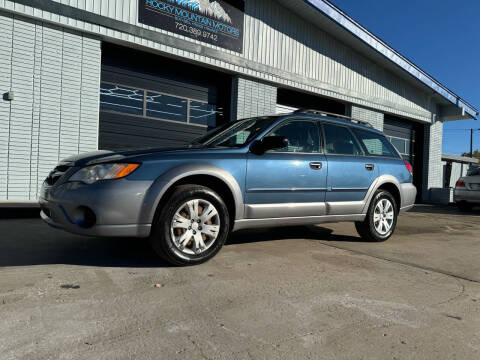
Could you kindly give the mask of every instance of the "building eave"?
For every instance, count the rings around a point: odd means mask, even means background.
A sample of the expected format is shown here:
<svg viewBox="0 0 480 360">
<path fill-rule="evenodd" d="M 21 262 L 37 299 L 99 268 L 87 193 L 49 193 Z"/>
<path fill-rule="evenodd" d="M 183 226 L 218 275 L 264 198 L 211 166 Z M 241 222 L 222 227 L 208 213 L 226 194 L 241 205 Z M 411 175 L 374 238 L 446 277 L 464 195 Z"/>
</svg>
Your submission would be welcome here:
<svg viewBox="0 0 480 360">
<path fill-rule="evenodd" d="M 325 0 L 302 0 L 308 5 L 316 10 L 338 25 L 379 54 L 397 66 L 424 85 L 425 85 L 457 107 L 464 110 L 470 117 L 475 118 L 479 115 L 479 111 L 473 106 L 421 69 L 416 65 L 365 28 L 358 23 L 336 6 Z"/>
<path fill-rule="evenodd" d="M 478 164 L 479 160 L 476 158 L 467 157 L 454 155 L 448 154 L 442 154 L 442 159 L 443 161 L 452 162 L 456 162 L 470 164 Z"/>
</svg>

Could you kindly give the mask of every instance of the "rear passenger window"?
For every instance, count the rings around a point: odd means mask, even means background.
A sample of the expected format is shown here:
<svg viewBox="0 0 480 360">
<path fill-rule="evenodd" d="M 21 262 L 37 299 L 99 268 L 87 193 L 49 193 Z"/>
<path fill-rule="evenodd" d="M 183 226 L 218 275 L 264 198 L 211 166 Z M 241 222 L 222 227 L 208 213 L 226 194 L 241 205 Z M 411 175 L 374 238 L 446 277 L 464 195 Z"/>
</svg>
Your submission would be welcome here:
<svg viewBox="0 0 480 360">
<path fill-rule="evenodd" d="M 288 140 L 288 147 L 282 149 L 272 150 L 279 152 L 291 152 L 314 153 L 320 152 L 320 146 L 319 129 L 316 122 L 308 120 L 295 120 L 282 124 L 271 132 L 268 136 L 285 136 Z"/>
<path fill-rule="evenodd" d="M 372 132 L 354 129 L 356 135 L 367 151 L 369 155 L 377 156 L 394 157 L 398 157 L 389 141 L 383 136 Z"/>
<path fill-rule="evenodd" d="M 323 127 L 325 135 L 325 152 L 328 154 L 355 155 L 363 155 L 363 153 L 360 146 L 351 132 L 347 127 L 339 126 L 331 124 L 324 123 Z"/>
</svg>

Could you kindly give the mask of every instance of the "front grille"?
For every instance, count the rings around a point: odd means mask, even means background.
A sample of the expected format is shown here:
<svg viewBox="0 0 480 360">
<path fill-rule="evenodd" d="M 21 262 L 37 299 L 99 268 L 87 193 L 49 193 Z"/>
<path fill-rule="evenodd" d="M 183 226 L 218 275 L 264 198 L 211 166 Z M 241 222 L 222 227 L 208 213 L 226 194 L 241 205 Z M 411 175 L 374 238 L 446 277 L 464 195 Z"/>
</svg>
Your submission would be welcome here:
<svg viewBox="0 0 480 360">
<path fill-rule="evenodd" d="M 65 173 L 71 166 L 70 165 L 66 165 L 62 164 L 63 165 L 58 165 L 55 169 L 55 171 L 61 172 Z"/>
<path fill-rule="evenodd" d="M 50 173 L 46 179 L 46 183 L 51 186 L 55 184 L 71 167 L 70 165 L 64 164 L 60 164 L 51 172 Z"/>
</svg>

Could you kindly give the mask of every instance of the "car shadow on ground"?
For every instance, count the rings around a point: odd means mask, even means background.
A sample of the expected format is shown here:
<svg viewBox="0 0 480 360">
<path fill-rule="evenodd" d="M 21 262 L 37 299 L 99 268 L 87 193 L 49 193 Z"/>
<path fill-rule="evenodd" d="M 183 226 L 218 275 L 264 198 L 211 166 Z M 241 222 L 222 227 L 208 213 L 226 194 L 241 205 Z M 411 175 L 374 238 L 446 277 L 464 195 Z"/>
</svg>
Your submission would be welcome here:
<svg viewBox="0 0 480 360">
<path fill-rule="evenodd" d="M 339 235 L 333 233 L 333 230 L 326 227 L 316 225 L 314 226 L 300 226 L 282 227 L 267 229 L 261 229 L 243 230 L 232 234 L 227 241 L 226 245 L 271 241 L 289 240 L 296 239 L 332 241 L 342 241 L 361 242 L 366 241 L 357 236 Z"/>
<path fill-rule="evenodd" d="M 60 230 L 50 228 L 38 219 L 18 219 L 14 220 L 1 220 L 0 229 L 4 235 L 0 240 L 0 267 L 43 265 L 52 264 L 61 264 L 85 266 L 116 267 L 170 267 L 171 265 L 160 259 L 154 252 L 147 239 L 129 238 L 107 238 L 85 237 L 70 234 Z M 346 241 L 363 241 L 359 238 L 332 234 L 332 230 L 321 227 L 306 227 L 299 226 L 252 230 L 244 230 L 231 234 L 226 242 L 226 246 L 233 245 L 294 239 Z M 4 230 L 8 223 L 7 231 Z"/>
<path fill-rule="evenodd" d="M 0 241 L 0 267 L 13 266 L 25 266 L 55 264 L 61 264 L 87 266 L 114 267 L 164 267 L 171 266 L 155 255 L 146 239 L 78 237 L 65 233 L 48 238 L 32 236 L 23 236 L 17 241 Z"/>
<path fill-rule="evenodd" d="M 414 208 L 408 211 L 412 213 L 441 214 L 463 215 L 474 216 L 480 216 L 480 207 L 476 207 L 471 210 L 462 210 L 458 209 L 456 205 L 453 204 L 449 205 L 435 205 L 421 204 L 417 204 Z"/>
<path fill-rule="evenodd" d="M 26 214 L 18 218 L 4 219 L 0 221 L 0 267 L 54 264 L 64 264 L 86 266 L 115 267 L 167 267 L 172 266 L 158 258 L 152 249 L 147 239 L 125 238 L 100 238 L 84 237 L 70 234 L 63 231 L 50 228 L 35 216 L 31 218 Z M 336 234 L 327 226 L 302 226 L 244 230 L 231 234 L 226 242 L 226 246 L 262 242 L 301 239 L 316 241 L 349 242 L 366 242 L 358 236 L 352 236 Z M 466 213 L 462 212 L 453 206 L 443 206 L 417 205 L 411 212 L 421 213 L 467 215 L 480 215 L 478 210 Z"/>
</svg>

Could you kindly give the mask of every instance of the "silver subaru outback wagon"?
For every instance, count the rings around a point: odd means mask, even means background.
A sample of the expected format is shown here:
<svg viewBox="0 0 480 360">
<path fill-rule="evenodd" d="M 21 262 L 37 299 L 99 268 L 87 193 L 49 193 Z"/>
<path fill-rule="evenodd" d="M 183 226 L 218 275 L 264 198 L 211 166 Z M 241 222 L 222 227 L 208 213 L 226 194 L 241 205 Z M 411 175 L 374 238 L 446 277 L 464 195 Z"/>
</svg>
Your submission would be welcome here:
<svg viewBox="0 0 480 360">
<path fill-rule="evenodd" d="M 168 262 L 179 265 L 198 264 L 211 258 L 220 250 L 230 232 L 248 228 L 257 228 L 345 221 L 354 222 L 359 235 L 369 241 L 384 241 L 393 234 L 399 213 L 413 207 L 417 189 L 412 183 L 412 167 L 399 154 L 382 133 L 365 123 L 344 117 L 320 114 L 314 111 L 300 111 L 286 115 L 252 118 L 226 124 L 209 132 L 189 145 L 179 148 L 164 148 L 119 152 L 101 151 L 70 157 L 59 163 L 44 182 L 40 199 L 42 217 L 49 225 L 82 235 L 121 237 L 148 237 L 155 251 Z"/>
</svg>

